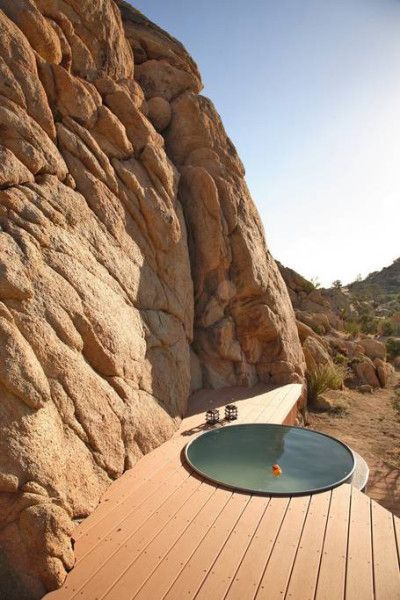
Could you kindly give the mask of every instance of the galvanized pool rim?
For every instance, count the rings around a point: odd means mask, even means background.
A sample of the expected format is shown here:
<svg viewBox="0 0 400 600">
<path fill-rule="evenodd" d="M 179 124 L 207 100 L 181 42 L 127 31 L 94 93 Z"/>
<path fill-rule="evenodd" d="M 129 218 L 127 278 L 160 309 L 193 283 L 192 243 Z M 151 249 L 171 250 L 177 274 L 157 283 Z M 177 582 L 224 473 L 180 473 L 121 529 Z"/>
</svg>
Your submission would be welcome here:
<svg viewBox="0 0 400 600">
<path fill-rule="evenodd" d="M 346 444 L 337 438 L 328 434 L 314 430 L 301 427 L 278 424 L 260 423 L 241 423 L 211 428 L 207 431 L 202 433 L 186 444 L 184 454 L 187 464 L 199 475 L 209 481 L 225 488 L 260 496 L 273 497 L 290 497 L 311 495 L 331 490 L 345 483 L 350 483 L 356 467 L 356 458 L 351 448 Z M 247 428 L 250 426 L 299 430 L 308 432 L 317 435 L 328 438 L 340 445 L 350 454 L 353 464 L 352 468 L 348 474 L 339 480 L 336 481 L 332 484 L 308 490 L 291 492 L 278 492 L 272 491 L 268 492 L 231 484 L 212 477 L 194 465 L 189 458 L 188 452 L 192 444 L 196 442 L 199 438 L 204 437 L 216 432 L 225 430 L 226 427 L 233 428 Z"/>
</svg>

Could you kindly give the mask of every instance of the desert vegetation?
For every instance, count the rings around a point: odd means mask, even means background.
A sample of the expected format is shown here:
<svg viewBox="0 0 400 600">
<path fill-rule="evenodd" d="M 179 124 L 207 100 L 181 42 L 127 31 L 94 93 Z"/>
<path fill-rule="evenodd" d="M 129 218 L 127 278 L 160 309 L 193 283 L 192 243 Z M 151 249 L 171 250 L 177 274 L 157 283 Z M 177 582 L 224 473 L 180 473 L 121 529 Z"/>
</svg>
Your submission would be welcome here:
<svg viewBox="0 0 400 600">
<path fill-rule="evenodd" d="M 360 277 L 352 284 L 346 286 L 339 280 L 335 280 L 329 289 L 320 288 L 317 276 L 310 282 L 294 271 L 280 265 L 281 272 L 287 285 L 297 319 L 298 329 L 307 365 L 307 382 L 310 407 L 317 406 L 330 408 L 329 402 L 318 401 L 318 398 L 329 390 L 337 390 L 343 387 L 371 391 L 387 386 L 395 366 L 400 365 L 400 287 L 399 274 L 400 264 L 398 260 L 389 267 L 364 279 Z"/>
<path fill-rule="evenodd" d="M 308 390 L 308 401 L 311 406 L 315 405 L 318 398 L 322 393 L 330 389 L 335 390 L 342 389 L 345 377 L 346 369 L 343 365 L 333 364 L 325 364 L 319 365 L 314 369 L 309 369 L 306 374 Z"/>
</svg>

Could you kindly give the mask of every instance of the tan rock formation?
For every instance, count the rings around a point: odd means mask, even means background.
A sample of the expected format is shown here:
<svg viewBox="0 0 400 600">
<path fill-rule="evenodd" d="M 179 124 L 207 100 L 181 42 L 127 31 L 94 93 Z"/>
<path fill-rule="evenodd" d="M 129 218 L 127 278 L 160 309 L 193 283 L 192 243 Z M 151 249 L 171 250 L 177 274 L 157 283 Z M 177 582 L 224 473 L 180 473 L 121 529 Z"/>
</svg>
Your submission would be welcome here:
<svg viewBox="0 0 400 600">
<path fill-rule="evenodd" d="M 125 3 L 120 2 L 127 35 L 137 59 L 136 72 L 152 114 L 154 102 L 162 98 L 171 103 L 172 119 L 164 134 L 166 142 L 167 153 L 181 174 L 179 193 L 187 224 L 195 302 L 194 349 L 203 364 L 204 385 L 220 386 L 235 383 L 255 383 L 258 379 L 279 383 L 296 380 L 301 374 L 298 339 L 286 290 L 273 259 L 265 248 L 263 228 L 244 181 L 244 169 L 215 109 L 209 100 L 199 95 L 200 81 L 196 68 L 191 61 L 182 62 L 181 47 L 161 30 L 149 27 L 142 16 L 127 9 Z"/>
<path fill-rule="evenodd" d="M 367 356 L 373 360 L 376 359 L 380 359 L 384 361 L 386 358 L 386 348 L 384 344 L 378 340 L 374 339 L 370 337 L 364 337 L 358 341 L 358 345 L 361 346 L 363 353 Z"/>
<path fill-rule="evenodd" d="M 181 45 L 130 7 L 110 0 L 0 0 L 0 401 L 0 597 L 33 600 L 61 584 L 74 561 L 70 538 L 74 520 L 90 514 L 107 486 L 142 455 L 170 436 L 184 413 L 190 389 L 236 383 L 284 383 L 302 380 L 304 365 L 292 307 L 279 271 L 265 246 L 262 226 L 245 184 L 242 165 L 211 102 L 198 95 L 202 85 L 196 66 Z"/>
<path fill-rule="evenodd" d="M 386 348 L 384 343 L 366 334 L 360 334 L 357 339 L 351 339 L 343 330 L 343 323 L 341 316 L 350 317 L 356 313 L 351 294 L 341 288 L 324 289 L 320 290 L 314 288 L 313 284 L 291 269 L 277 263 L 284 279 L 296 314 L 298 331 L 305 357 L 308 372 L 316 371 L 321 365 L 327 364 L 332 365 L 336 361 L 344 371 L 346 385 L 353 388 L 367 386 L 371 388 L 385 387 L 393 369 L 390 364 L 386 362 Z"/>
<path fill-rule="evenodd" d="M 375 358 L 374 364 L 379 382 L 382 387 L 386 387 L 392 374 L 394 371 L 394 366 L 389 363 L 379 358 Z"/>
<path fill-rule="evenodd" d="M 316 289 L 314 285 L 292 269 L 288 268 L 278 262 L 280 271 L 288 288 L 289 294 L 298 320 L 305 323 L 310 327 L 320 334 L 325 334 L 334 329 L 340 328 L 342 324 L 342 320 L 339 315 L 338 304 L 339 299 L 345 307 L 346 305 L 346 310 L 350 310 L 350 302 L 341 290 L 334 290 Z M 342 305 L 339 309 L 343 310 Z"/>
<path fill-rule="evenodd" d="M 308 336 L 303 345 L 303 349 L 307 368 L 310 371 L 314 371 L 318 366 L 323 365 L 331 364 L 333 362 L 328 350 L 324 346 L 323 342 L 314 337 Z"/>
<path fill-rule="evenodd" d="M 380 387 L 380 380 L 374 364 L 369 358 L 363 357 L 356 362 L 354 368 L 355 373 L 358 378 L 359 385 L 367 384 L 374 388 Z"/>
</svg>

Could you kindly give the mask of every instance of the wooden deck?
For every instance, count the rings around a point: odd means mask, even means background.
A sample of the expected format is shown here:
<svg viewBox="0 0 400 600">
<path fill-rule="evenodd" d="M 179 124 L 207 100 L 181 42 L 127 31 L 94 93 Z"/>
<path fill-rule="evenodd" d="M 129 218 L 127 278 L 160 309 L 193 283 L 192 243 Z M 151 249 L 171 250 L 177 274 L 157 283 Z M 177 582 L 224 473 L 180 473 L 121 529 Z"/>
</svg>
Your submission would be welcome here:
<svg viewBox="0 0 400 600">
<path fill-rule="evenodd" d="M 75 530 L 76 564 L 61 589 L 46 596 L 46 600 L 181 600 L 188 597 L 203 600 L 284 600 L 400 600 L 400 520 L 348 484 L 328 492 L 297 498 L 270 498 L 239 493 L 216 486 L 197 476 L 182 463 L 182 450 L 187 441 L 204 429 L 204 409 L 210 406 L 222 406 L 234 399 L 239 407 L 240 422 L 293 422 L 301 386 L 289 385 L 264 394 L 255 389 L 250 399 L 247 390 L 227 390 L 199 393 L 191 406 L 191 411 L 174 438 L 140 460 L 137 465 L 112 485 L 95 512 Z"/>
</svg>

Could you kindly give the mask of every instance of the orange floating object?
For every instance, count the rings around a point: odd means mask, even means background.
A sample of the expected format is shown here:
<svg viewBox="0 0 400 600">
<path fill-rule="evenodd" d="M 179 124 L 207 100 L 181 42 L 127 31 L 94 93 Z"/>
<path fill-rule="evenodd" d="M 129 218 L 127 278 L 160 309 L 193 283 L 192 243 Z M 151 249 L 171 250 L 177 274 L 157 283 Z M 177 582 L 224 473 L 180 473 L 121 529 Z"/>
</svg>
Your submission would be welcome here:
<svg viewBox="0 0 400 600">
<path fill-rule="evenodd" d="M 275 477 L 279 477 L 282 473 L 282 471 L 279 465 L 278 464 L 274 464 L 272 467 L 272 472 Z"/>
</svg>

